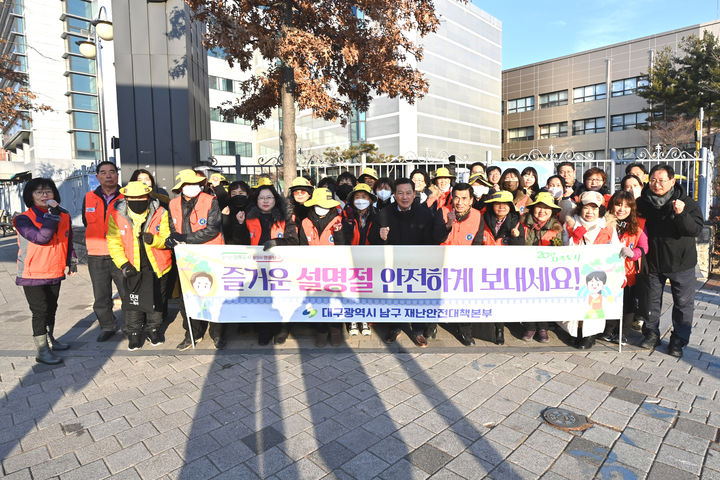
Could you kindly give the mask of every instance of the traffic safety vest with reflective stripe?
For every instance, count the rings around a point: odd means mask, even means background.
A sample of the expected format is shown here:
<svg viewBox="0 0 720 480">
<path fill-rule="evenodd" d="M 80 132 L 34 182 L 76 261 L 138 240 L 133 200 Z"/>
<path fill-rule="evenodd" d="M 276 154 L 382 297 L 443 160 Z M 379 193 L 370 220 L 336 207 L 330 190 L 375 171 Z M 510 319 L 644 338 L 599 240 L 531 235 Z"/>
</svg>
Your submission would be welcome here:
<svg viewBox="0 0 720 480">
<path fill-rule="evenodd" d="M 202 191 L 198 196 L 197 200 L 190 215 L 191 232 L 196 232 L 207 227 L 207 220 L 212 204 L 214 197 Z M 174 227 L 176 232 L 182 234 L 183 222 L 181 201 L 183 196 L 178 196 L 170 201 L 169 207 Z M 216 237 L 203 244 L 224 244 L 222 234 L 218 233 Z"/>
<path fill-rule="evenodd" d="M 482 216 L 478 210 L 471 208 L 467 218 L 460 222 L 456 220 L 453 224 L 446 240 L 440 245 L 471 245 L 480 227 L 482 220 Z M 446 223 L 447 221 L 447 216 L 451 209 L 443 208 L 443 217 Z"/>
<path fill-rule="evenodd" d="M 302 224 L 303 231 L 308 242 L 308 245 L 334 245 L 334 233 L 341 229 L 341 216 L 337 215 L 332 221 L 330 221 L 321 234 L 319 234 L 313 222 L 308 218 L 303 219 Z"/>
<path fill-rule="evenodd" d="M 627 286 L 631 286 L 635 285 L 637 275 L 640 270 L 642 257 L 636 261 L 633 261 L 632 258 L 625 258 L 625 270 L 627 282 Z M 637 247 L 639 238 L 645 226 L 645 219 L 637 218 L 638 224 L 638 231 L 634 234 L 624 233 L 620 238 L 621 243 L 625 246 L 633 248 Z"/>
<path fill-rule="evenodd" d="M 485 221 L 483 232 L 483 245 L 489 245 L 502 246 L 507 245 L 503 241 L 506 237 L 500 237 L 496 239 L 494 236 L 490 226 Z M 522 232 L 524 232 L 524 226 L 520 223 L 518 223 L 517 228 Z"/>
<path fill-rule="evenodd" d="M 86 246 L 89 255 L 96 255 L 98 256 L 109 255 L 106 239 L 108 228 L 109 216 L 114 210 L 115 202 L 123 196 L 119 194 L 110 201 L 106 210 L 104 199 L 93 191 L 85 193 L 85 210 L 84 214 L 87 225 L 85 231 Z"/>
<path fill-rule="evenodd" d="M 133 231 L 133 225 L 131 219 L 114 209 L 112 216 L 118 228 L 122 242 L 124 253 L 129 262 L 139 270 L 140 268 L 140 262 L 135 262 L 134 254 L 135 250 L 135 243 L 139 242 L 138 248 L 142 247 L 149 251 L 157 267 L 155 272 L 159 278 L 172 267 L 172 251 L 169 249 L 161 249 L 151 248 L 142 241 L 135 237 Z M 146 223 L 145 232 L 155 235 L 160 231 L 160 226 L 165 209 L 159 206 L 154 212 L 152 217 Z"/>
<path fill-rule="evenodd" d="M 67 257 L 69 245 L 70 218 L 67 213 L 61 212 L 57 230 L 47 244 L 42 245 L 31 242 L 18 233 L 17 237 L 19 250 L 18 255 L 18 277 L 26 279 L 51 279 L 64 278 L 64 272 L 67 265 Z M 42 223 L 37 220 L 35 211 L 29 209 L 21 214 L 29 218 L 38 229 L 42 228 Z"/>
<path fill-rule="evenodd" d="M 260 220 L 257 218 L 246 219 L 246 224 L 249 231 L 250 241 L 250 245 L 259 245 L 260 239 L 262 235 L 262 228 Z M 273 222 L 272 227 L 271 225 L 270 239 L 284 238 L 285 222 L 286 221 L 282 220 L 278 222 Z"/>
</svg>

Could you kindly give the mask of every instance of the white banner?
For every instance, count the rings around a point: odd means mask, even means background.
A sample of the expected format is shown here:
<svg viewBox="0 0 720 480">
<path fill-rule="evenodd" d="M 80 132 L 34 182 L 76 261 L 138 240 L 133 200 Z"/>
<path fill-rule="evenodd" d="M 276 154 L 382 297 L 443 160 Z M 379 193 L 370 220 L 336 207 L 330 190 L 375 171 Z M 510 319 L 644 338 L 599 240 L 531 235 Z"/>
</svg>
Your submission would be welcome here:
<svg viewBox="0 0 720 480">
<path fill-rule="evenodd" d="M 618 257 L 619 247 L 608 245 L 573 247 L 467 246 L 379 246 L 277 247 L 265 252 L 259 247 L 224 245 L 178 245 L 175 251 L 187 315 L 192 318 L 224 323 L 267 322 L 491 322 L 565 321 L 599 319 L 619 319 L 622 314 L 622 287 L 624 280 L 624 261 Z"/>
</svg>

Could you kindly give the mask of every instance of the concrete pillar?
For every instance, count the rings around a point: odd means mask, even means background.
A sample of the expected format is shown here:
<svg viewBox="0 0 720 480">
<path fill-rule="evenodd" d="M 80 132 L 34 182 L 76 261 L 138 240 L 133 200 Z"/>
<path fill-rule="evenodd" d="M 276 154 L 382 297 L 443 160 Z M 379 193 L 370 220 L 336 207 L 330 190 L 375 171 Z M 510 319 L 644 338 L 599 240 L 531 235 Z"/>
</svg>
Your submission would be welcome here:
<svg viewBox="0 0 720 480">
<path fill-rule="evenodd" d="M 122 160 L 123 180 L 127 181 L 134 168 L 146 168 L 153 172 L 158 184 L 168 189 L 173 186 L 176 172 L 197 165 L 199 157 L 199 140 L 210 140 L 210 129 L 207 66 L 207 55 L 202 43 L 203 25 L 190 22 L 190 10 L 182 0 L 171 0 L 147 3 L 139 0 L 112 0 L 116 82 L 121 156 Z"/>
</svg>

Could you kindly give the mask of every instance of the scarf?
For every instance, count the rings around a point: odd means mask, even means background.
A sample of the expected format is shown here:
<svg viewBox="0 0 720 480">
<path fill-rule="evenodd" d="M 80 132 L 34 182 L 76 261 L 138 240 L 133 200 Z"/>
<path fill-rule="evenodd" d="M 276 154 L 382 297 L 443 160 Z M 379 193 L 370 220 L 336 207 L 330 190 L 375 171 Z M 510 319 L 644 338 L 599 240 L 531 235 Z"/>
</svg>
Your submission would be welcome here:
<svg viewBox="0 0 720 480">
<path fill-rule="evenodd" d="M 138 238 L 142 232 L 142 228 L 147 218 L 148 214 L 148 210 L 147 210 L 141 214 L 137 214 L 128 208 L 127 212 L 129 216 L 132 221 L 133 229 L 133 234 L 134 238 Z"/>
<path fill-rule="evenodd" d="M 654 208 L 659 209 L 663 207 L 671 198 L 674 192 L 674 189 L 672 189 L 665 194 L 666 195 L 660 196 L 655 195 L 651 191 L 646 197 L 649 202 Z"/>
<path fill-rule="evenodd" d="M 572 216 L 576 226 L 571 234 L 571 237 L 574 243 L 580 245 L 584 238 L 586 244 L 593 244 L 600 231 L 605 225 L 605 219 L 601 217 L 591 222 L 587 222 L 581 216 Z"/>
</svg>

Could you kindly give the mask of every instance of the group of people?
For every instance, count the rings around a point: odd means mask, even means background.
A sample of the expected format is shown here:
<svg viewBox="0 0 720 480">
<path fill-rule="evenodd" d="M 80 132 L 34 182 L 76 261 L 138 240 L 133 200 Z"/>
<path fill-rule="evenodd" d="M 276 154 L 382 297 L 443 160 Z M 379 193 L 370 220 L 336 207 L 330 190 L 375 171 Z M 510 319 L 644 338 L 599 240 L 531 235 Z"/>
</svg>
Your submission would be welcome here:
<svg viewBox="0 0 720 480">
<path fill-rule="evenodd" d="M 576 180 L 575 164 L 563 161 L 541 187 L 535 168 L 516 169 L 473 163 L 467 182 L 459 182 L 448 168 L 440 167 L 431 174 L 417 168 L 409 177 L 381 178 L 373 168 L 366 168 L 358 178 L 349 172 L 315 181 L 304 177 L 295 178 L 284 198 L 269 178 L 261 178 L 253 187 L 242 181 L 227 182 L 221 173 L 188 169 L 178 172 L 172 200 L 156 183 L 148 170 L 135 170 L 126 186 L 119 188 L 117 167 L 109 161 L 97 165 L 98 188 L 86 194 L 82 208 L 89 269 L 94 295 L 93 309 L 102 331 L 96 341 L 105 342 L 116 334 L 118 321 L 113 312 L 112 283 L 122 298 L 123 326 L 130 350 L 164 343 L 169 298 L 178 291 L 172 248 L 181 243 L 257 245 L 266 249 L 286 245 L 449 245 L 544 246 L 614 244 L 625 261 L 624 323 L 642 329 L 644 348 L 655 348 L 660 342 L 659 322 L 663 287 L 669 279 L 673 296 L 673 331 L 667 353 L 679 358 L 690 337 L 697 258 L 695 240 L 704 225 L 700 208 L 675 181 L 675 173 L 669 165 L 656 165 L 649 173 L 641 163 L 629 164 L 619 190 L 610 196 L 606 172 L 596 167 L 585 170 L 582 183 Z M 23 287 L 30 308 L 38 362 L 53 364 L 63 361 L 55 352 L 69 347 L 53 337 L 60 281 L 78 270 L 68 212 L 60 206 L 60 196 L 52 179 L 36 178 L 27 183 L 22 196 L 28 209 L 14 219 L 19 243 L 17 284 Z M 607 341 L 625 341 L 617 321 L 605 321 L 598 319 L 556 323 L 574 337 L 577 348 L 590 349 L 598 336 Z M 184 351 L 208 333 L 217 349 L 225 348 L 229 325 L 188 318 L 179 294 L 185 337 L 177 348 Z M 341 344 L 345 335 L 371 335 L 368 323 L 313 323 L 316 346 Z M 290 333 L 288 324 L 258 324 L 258 344 L 283 344 Z M 437 324 L 412 322 L 408 329 L 416 346 L 426 347 L 437 331 Z M 522 340 L 548 342 L 549 323 L 525 322 Z M 466 346 L 475 344 L 473 324 L 456 324 L 456 337 Z M 394 343 L 403 330 L 401 324 L 390 324 L 384 336 L 385 343 Z M 500 346 L 504 343 L 504 323 L 492 325 L 492 340 Z"/>
</svg>

